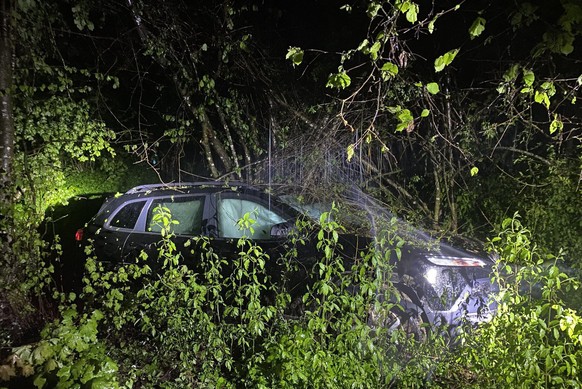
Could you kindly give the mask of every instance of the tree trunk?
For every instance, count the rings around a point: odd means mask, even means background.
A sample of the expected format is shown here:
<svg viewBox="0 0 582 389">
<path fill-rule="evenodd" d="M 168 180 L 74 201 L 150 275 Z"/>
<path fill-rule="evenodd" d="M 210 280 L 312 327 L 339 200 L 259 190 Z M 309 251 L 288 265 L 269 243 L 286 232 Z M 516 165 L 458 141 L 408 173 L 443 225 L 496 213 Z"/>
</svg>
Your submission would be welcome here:
<svg viewBox="0 0 582 389">
<path fill-rule="evenodd" d="M 4 186 L 11 181 L 12 169 L 12 164 L 14 152 L 14 143 L 15 133 L 13 116 L 12 97 L 12 58 L 13 50 L 11 30 L 11 16 L 13 4 L 11 0 L 0 0 L 0 137 L 0 158 L 1 184 Z"/>
</svg>

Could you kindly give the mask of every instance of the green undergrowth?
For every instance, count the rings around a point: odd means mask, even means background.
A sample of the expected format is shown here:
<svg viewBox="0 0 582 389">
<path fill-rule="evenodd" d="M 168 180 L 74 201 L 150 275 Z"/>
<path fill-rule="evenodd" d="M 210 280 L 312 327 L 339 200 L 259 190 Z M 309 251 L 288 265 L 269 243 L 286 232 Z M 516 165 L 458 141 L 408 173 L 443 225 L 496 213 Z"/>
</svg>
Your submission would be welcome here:
<svg viewBox="0 0 582 389">
<path fill-rule="evenodd" d="M 163 227 L 157 258 L 139 257 L 133 262 L 111 268 L 94 258 L 89 247 L 82 294 L 55 294 L 60 304 L 60 318 L 46 326 L 39 341 L 14 349 L 10 360 L 0 366 L 0 379 L 13 381 L 26 376 L 35 387 L 180 388 L 190 387 L 227 388 L 297 388 L 552 387 L 579 387 L 582 381 L 578 366 L 581 361 L 582 323 L 577 310 L 560 296 L 578 287 L 575 280 L 558 269 L 556 258 L 541 257 L 518 217 L 504 221 L 502 232 L 491 242 L 500 254 L 493 276 L 500 286 L 498 314 L 477 328 L 462 328 L 454 346 L 438 331 L 429 331 L 423 340 L 377 323 L 388 323 L 400 296 L 391 282 L 390 248 L 398 247 L 394 231 L 378 241 L 377 248 L 363 249 L 349 265 L 338 254 L 342 227 L 324 212 L 315 231 L 299 226 L 281 257 L 270 256 L 250 240 L 239 239 L 236 258 L 223 259 L 206 238 L 192 239 L 188 244 L 200 257 L 185 259 L 180 256 L 169 228 L 173 222 L 168 209 L 160 208 L 154 219 Z M 290 275 L 299 270 L 298 255 L 308 232 L 315 235 L 319 255 L 306 273 L 314 281 L 296 299 L 288 290 Z M 240 220 L 239 227 L 252 231 L 252 214 Z M 276 262 L 278 273 L 268 270 Z M 373 311 L 376 321 L 368 320 Z"/>
</svg>

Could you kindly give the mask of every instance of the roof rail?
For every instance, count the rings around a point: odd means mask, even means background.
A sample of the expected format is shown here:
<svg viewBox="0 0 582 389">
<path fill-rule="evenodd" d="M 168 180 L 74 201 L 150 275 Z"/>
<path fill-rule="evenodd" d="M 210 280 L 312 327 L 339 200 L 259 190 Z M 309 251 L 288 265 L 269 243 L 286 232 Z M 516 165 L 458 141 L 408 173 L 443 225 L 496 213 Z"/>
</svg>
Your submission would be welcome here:
<svg viewBox="0 0 582 389">
<path fill-rule="evenodd" d="M 227 186 L 231 185 L 240 186 L 246 186 L 248 185 L 241 182 L 235 181 L 204 181 L 200 182 L 174 182 L 170 183 L 150 184 L 140 185 L 132 188 L 127 191 L 126 194 L 132 194 L 160 189 L 175 189 L 191 187 L 198 186 Z"/>
</svg>

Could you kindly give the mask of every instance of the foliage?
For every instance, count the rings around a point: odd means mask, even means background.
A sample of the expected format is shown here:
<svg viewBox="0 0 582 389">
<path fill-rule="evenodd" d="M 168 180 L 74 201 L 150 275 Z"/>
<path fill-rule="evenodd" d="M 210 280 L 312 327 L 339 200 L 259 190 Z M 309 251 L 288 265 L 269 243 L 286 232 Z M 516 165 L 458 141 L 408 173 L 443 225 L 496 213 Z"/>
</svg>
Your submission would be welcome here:
<svg viewBox="0 0 582 389">
<path fill-rule="evenodd" d="M 462 352 L 458 360 L 477 375 L 477 385 L 481 387 L 578 387 L 582 384 L 580 370 L 582 359 L 582 320 L 576 307 L 568 306 L 562 297 L 578 289 L 580 283 L 559 268 L 559 259 L 542 254 L 531 240 L 531 233 L 522 225 L 517 215 L 505 220 L 502 225 L 503 231 L 490 242 L 499 250 L 500 258 L 496 265 L 493 277 L 500 287 L 497 313 L 491 321 L 465 334 Z"/>
<path fill-rule="evenodd" d="M 112 359 L 108 357 L 103 343 L 98 340 L 98 322 L 103 319 L 103 315 L 98 311 L 94 311 L 79 318 L 74 306 L 63 311 L 61 320 L 47 325 L 41 334 L 41 340 L 35 344 L 31 344 L 16 348 L 11 358 L 13 364 L 2 366 L 7 377 L 1 377 L 5 380 L 12 375 L 34 376 L 33 384 L 37 388 L 51 387 L 60 388 L 83 387 L 118 388 L 116 377 L 117 365 Z"/>
<path fill-rule="evenodd" d="M 35 381 L 40 388 L 43 382 L 61 384 L 103 382 L 115 388 L 120 381 L 124 387 L 154 386 L 171 387 L 373 387 L 448 387 L 462 384 L 480 387 L 515 387 L 580 385 L 578 365 L 581 361 L 582 321 L 575 309 L 566 304 L 563 296 L 579 285 L 558 268 L 556 259 L 544 256 L 530 240 L 530 236 L 517 217 L 503 221 L 503 231 L 492 242 L 501 256 L 493 275 L 500 288 L 499 312 L 491 321 L 476 328 L 460 328 L 457 348 L 450 348 L 449 338 L 430 330 L 426 339 L 418 339 L 400 330 L 388 330 L 399 297 L 390 281 L 389 256 L 398 254 L 399 235 L 388 226 L 377 242 L 377 248 L 359 251 L 353 263 L 343 261 L 337 252 L 343 227 L 336 222 L 333 213 L 323 213 L 315 227 L 310 220 L 300 220 L 281 258 L 271 257 L 251 241 L 241 237 L 237 244 L 238 255 L 230 260 L 213 251 L 208 238 L 194 238 L 186 244 L 200 256 L 194 262 L 181 258 L 169 226 L 176 223 L 167 208 L 159 207 L 153 221 L 162 227 L 162 238 L 158 246 L 159 257 L 149 259 L 143 255 L 132 263 L 119 264 L 113 268 L 91 257 L 87 259 L 82 315 L 77 314 L 74 296 L 62 296 L 61 319 L 46 327 L 39 342 L 16 349 L 14 363 L 2 370 L 6 374 L 37 374 Z M 314 283 L 294 302 L 285 286 L 288 274 L 293 271 L 306 234 L 316 234 L 319 256 L 308 272 Z M 239 227 L 250 232 L 254 225 L 253 214 L 246 214 L 238 223 Z M 267 272 L 267 263 L 280 265 L 280 272 Z M 124 361 L 118 368 L 114 361 Z"/>
<path fill-rule="evenodd" d="M 362 183 L 380 191 L 382 197 L 397 196 L 403 211 L 432 228 L 454 232 L 478 228 L 484 234 L 506 216 L 507 209 L 519 209 L 535 232 L 547 236 L 548 250 L 555 251 L 559 246 L 553 231 L 579 231 L 580 212 L 564 217 L 563 209 L 553 205 L 560 202 L 551 187 L 558 189 L 564 198 L 579 197 L 580 165 L 577 154 L 580 143 L 579 107 L 576 103 L 580 88 L 579 73 L 573 55 L 582 15 L 579 5 L 565 0 L 552 5 L 519 1 L 509 5 L 502 2 L 460 2 L 456 4 L 426 4 L 410 1 L 383 2 L 372 0 L 360 4 L 341 7 L 348 19 L 361 23 L 367 18 L 369 27 L 355 38 L 357 43 L 346 40 L 341 50 L 308 49 L 291 44 L 286 56 L 294 66 L 307 74 L 321 58 L 334 58 L 339 67 L 322 86 L 338 88 L 340 124 L 333 129 L 335 139 L 341 139 L 347 161 L 369 174 Z M 483 218 L 477 211 L 480 197 L 495 197 L 497 191 L 515 193 L 519 205 L 506 206 L 504 197 L 490 203 L 501 211 L 491 215 L 489 209 L 483 209 Z M 571 252 L 578 252 L 579 239 L 568 234 L 568 240 L 562 244 Z M 543 160 L 548 166 L 531 174 L 524 166 L 536 164 Z M 503 177 L 503 190 L 495 185 L 500 171 L 512 178 Z M 554 229 L 543 221 L 551 219 L 563 227 Z M 559 179 L 565 179 L 565 185 L 556 185 Z M 493 185 L 487 193 L 480 188 Z M 533 190 L 538 193 L 522 198 Z M 497 67 L 490 63 L 504 63 Z M 539 193 L 548 190 L 548 196 Z"/>
<path fill-rule="evenodd" d="M 168 209 L 160 207 L 153 220 L 163 226 L 158 258 L 138 258 L 135 263 L 121 264 L 114 269 L 106 269 L 103 262 L 88 258 L 84 292 L 89 311 L 96 309 L 103 314 L 104 330 L 101 338 L 116 361 L 126 361 L 119 368 L 118 378 L 127 386 L 270 387 L 370 387 L 387 386 L 396 381 L 420 386 L 426 379 L 425 366 L 443 351 L 441 342 L 420 344 L 399 331 L 389 331 L 387 326 L 369 326 L 368 311 L 373 308 L 379 321 L 388 320 L 396 299 L 390 280 L 389 252 L 380 250 L 362 250 L 353 264 L 346 263 L 337 255 L 339 234 L 343 229 L 326 213 L 322 214 L 316 232 L 321 259 L 313 261 L 309 274 L 315 281 L 297 301 L 292 301 L 285 285 L 288 281 L 285 276 L 277 282 L 266 270 L 266 262 L 277 261 L 283 276 L 292 271 L 305 236 L 313 226 L 307 221 L 301 222 L 286 252 L 279 258 L 270 257 L 251 241 L 241 237 L 237 244 L 238 256 L 229 262 L 213 251 L 207 238 L 193 239 L 187 244 L 200 255 L 198 264 L 185 261 L 178 252 L 169 228 L 173 221 Z M 250 214 L 239 221 L 241 229 L 250 230 L 254 221 Z"/>
<path fill-rule="evenodd" d="M 506 217 L 507 211 L 511 209 L 520 213 L 524 224 L 528 226 L 536 240 L 539 251 L 550 253 L 562 252 L 563 260 L 571 266 L 580 267 L 580 258 L 578 254 L 582 248 L 582 237 L 578 232 L 581 227 L 580 210 L 582 206 L 582 199 L 579 194 L 579 169 L 573 160 L 552 157 L 547 163 L 531 160 L 525 156 L 508 164 L 500 165 L 501 176 L 496 171 L 481 171 L 471 184 L 468 191 L 459 196 L 459 213 L 462 219 L 477 225 L 485 223 L 500 225 Z M 530 173 L 520 173 L 526 166 Z M 475 207 L 480 210 L 476 216 Z"/>
<path fill-rule="evenodd" d="M 47 207 L 64 203 L 71 193 L 66 187 L 66 171 L 74 166 L 78 169 L 115 154 L 110 143 L 116 134 L 95 116 L 95 109 L 88 94 L 93 89 L 89 84 L 103 75 L 65 64 L 54 38 L 54 28 L 61 28 L 66 32 L 66 21 L 55 2 L 18 1 L 10 3 L 14 5 L 5 16 L 10 19 L 12 39 L 14 44 L 12 88 L 14 133 L 14 155 L 11 178 L 8 186 L 3 187 L 1 208 L 2 254 L 0 260 L 0 301 L 11 324 L 5 339 L 1 339 L 3 349 L 25 335 L 30 338 L 35 328 L 42 327 L 41 323 L 54 313 L 49 301 L 54 265 L 48 258 L 61 255 L 59 240 L 49 243 L 43 241 L 38 230 Z M 44 315 L 35 314 L 38 308 Z"/>
<path fill-rule="evenodd" d="M 301 301 L 292 301 L 265 272 L 265 261 L 280 260 L 282 267 L 292 266 L 296 247 L 290 247 L 286 257 L 270 258 L 250 241 L 241 240 L 236 264 L 224 260 L 202 239 L 189 243 L 202 250 L 201 269 L 187 267 L 168 237 L 160 247 L 162 256 L 107 270 L 90 258 L 85 296 L 104 314 L 100 335 L 80 336 L 87 349 L 58 354 L 63 365 L 86 366 L 135 384 L 262 386 L 392 385 L 424 386 L 427 370 L 443 378 L 456 368 L 484 386 L 490 379 L 500 385 L 565 385 L 576 378 L 580 329 L 578 313 L 564 302 L 567 279 L 556 266 L 536 263 L 564 247 L 563 258 L 573 266 L 581 267 L 580 125 L 579 100 L 581 81 L 576 55 L 582 12 L 576 1 L 542 2 L 460 2 L 456 4 L 370 0 L 341 7 L 350 28 L 334 31 L 329 40 L 324 31 L 297 28 L 325 41 L 326 51 L 308 43 L 273 40 L 273 31 L 288 31 L 291 6 L 264 3 L 150 1 L 112 2 L 21 0 L 13 3 L 15 131 L 14 184 L 1 194 L 10 200 L 0 204 L 2 248 L 0 263 L 1 349 L 29 339 L 24 334 L 55 314 L 46 303 L 52 283 L 49 251 L 60 253 L 60 242 L 44 243 L 36 230 L 47 207 L 63 203 L 70 197 L 99 190 L 114 191 L 136 181 L 151 181 L 112 157 L 115 138 L 128 144 L 127 149 L 149 165 L 154 154 L 163 158 L 158 168 L 163 179 L 181 179 L 182 173 L 244 177 L 271 147 L 310 171 L 302 185 L 322 187 L 320 169 L 346 165 L 357 174 L 340 178 L 350 183 L 358 182 L 408 218 L 441 230 L 481 233 L 502 222 L 509 211 L 518 209 L 539 245 L 532 247 L 529 234 L 514 220 L 501 237 L 502 256 L 498 276 L 507 276 L 505 265 L 512 257 L 527 258 L 527 266 L 509 267 L 511 283 L 504 284 L 499 316 L 467 339 L 466 360 L 440 360 L 438 336 L 431 346 L 370 330 L 364 318 L 372 296 L 352 287 L 356 281 L 379 289 L 373 274 L 356 280 L 357 268 L 346 274 L 334 254 L 339 226 L 322 219 L 321 256 L 311 273 L 320 279 Z M 52 324 L 40 343 L 62 351 L 68 346 L 55 338 L 60 329 L 79 334 L 86 324 L 99 321 L 91 309 L 79 317 L 65 310 L 61 322 Z M 118 361 L 135 360 L 136 370 L 124 364 L 117 373 L 107 367 L 103 343 Z M 317 1 L 303 7 L 315 16 L 332 12 Z M 377 253 L 365 252 L 359 257 L 362 268 L 380 261 Z M 89 380 L 78 371 L 62 372 L 62 382 Z M 279 66 L 286 48 L 293 73 Z M 317 148 L 318 158 L 304 158 L 304 147 Z M 290 175 L 280 174 L 278 182 L 289 185 Z M 310 135 L 295 142 L 297 149 L 288 148 L 299 134 Z M 38 301 L 43 315 L 35 314 L 32 301 Z M 43 361 L 32 359 L 35 369 L 43 369 Z M 253 228 L 250 214 L 242 227 Z M 497 340 L 508 337 L 511 348 Z M 35 345 L 20 350 L 34 353 Z M 496 381 L 507 376 L 512 383 Z"/>
<path fill-rule="evenodd" d="M 21 108 L 15 111 L 17 151 L 14 163 L 15 177 L 14 185 L 20 187 L 23 195 L 20 203 L 29 208 L 17 214 L 17 216 L 28 211 L 42 216 L 47 207 L 63 201 L 70 193 L 58 193 L 66 187 L 65 166 L 69 163 L 81 164 L 88 161 L 95 162 L 97 158 L 103 158 L 101 152 L 115 154 L 109 142 L 115 137 L 113 131 L 107 130 L 102 122 L 93 120 L 90 116 L 90 109 L 86 102 L 73 102 L 68 99 L 59 99 L 51 96 L 47 102 L 21 102 Z"/>
</svg>

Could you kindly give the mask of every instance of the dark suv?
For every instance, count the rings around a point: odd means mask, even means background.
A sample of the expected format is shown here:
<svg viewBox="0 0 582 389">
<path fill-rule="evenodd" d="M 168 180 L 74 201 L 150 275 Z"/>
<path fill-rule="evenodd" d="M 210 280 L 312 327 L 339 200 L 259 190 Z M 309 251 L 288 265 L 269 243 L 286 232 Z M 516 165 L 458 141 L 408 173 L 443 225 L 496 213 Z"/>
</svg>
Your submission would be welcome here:
<svg viewBox="0 0 582 389">
<path fill-rule="evenodd" d="M 160 206 L 170 211 L 174 224 L 169 225 L 176 245 L 186 260 L 194 258 L 191 245 L 185 243 L 193 237 L 208 237 L 214 251 L 224 258 L 236 258 L 238 252 L 237 241 L 244 236 L 251 239 L 273 258 L 279 258 L 289 247 L 289 233 L 294 227 L 297 219 L 305 216 L 297 205 L 259 189 L 241 183 L 206 182 L 151 185 L 138 186 L 121 195 L 107 199 L 97 214 L 84 229 L 77 232 L 77 240 L 82 242 L 91 239 L 98 260 L 113 263 L 134 262 L 143 250 L 150 257 L 156 257 L 163 227 L 156 221 L 155 215 Z M 423 322 L 452 324 L 463 318 L 471 322 L 483 321 L 490 317 L 490 294 L 494 289 L 488 277 L 493 263 L 490 259 L 439 243 L 413 245 L 409 242 L 402 247 L 400 259 L 394 258 L 395 271 L 391 278 L 405 299 L 400 302 L 408 311 L 413 310 Z M 305 269 L 311 269 L 317 258 L 315 251 L 316 242 L 308 240 L 295 258 L 302 266 L 294 266 L 298 271 L 290 277 L 290 295 L 305 293 L 308 276 Z M 340 236 L 341 254 L 347 261 L 352 260 L 374 240 L 368 236 L 347 233 Z M 274 278 L 280 277 L 281 268 L 272 261 L 270 273 Z M 241 221 L 252 214 L 252 228 L 241 228 Z"/>
</svg>

